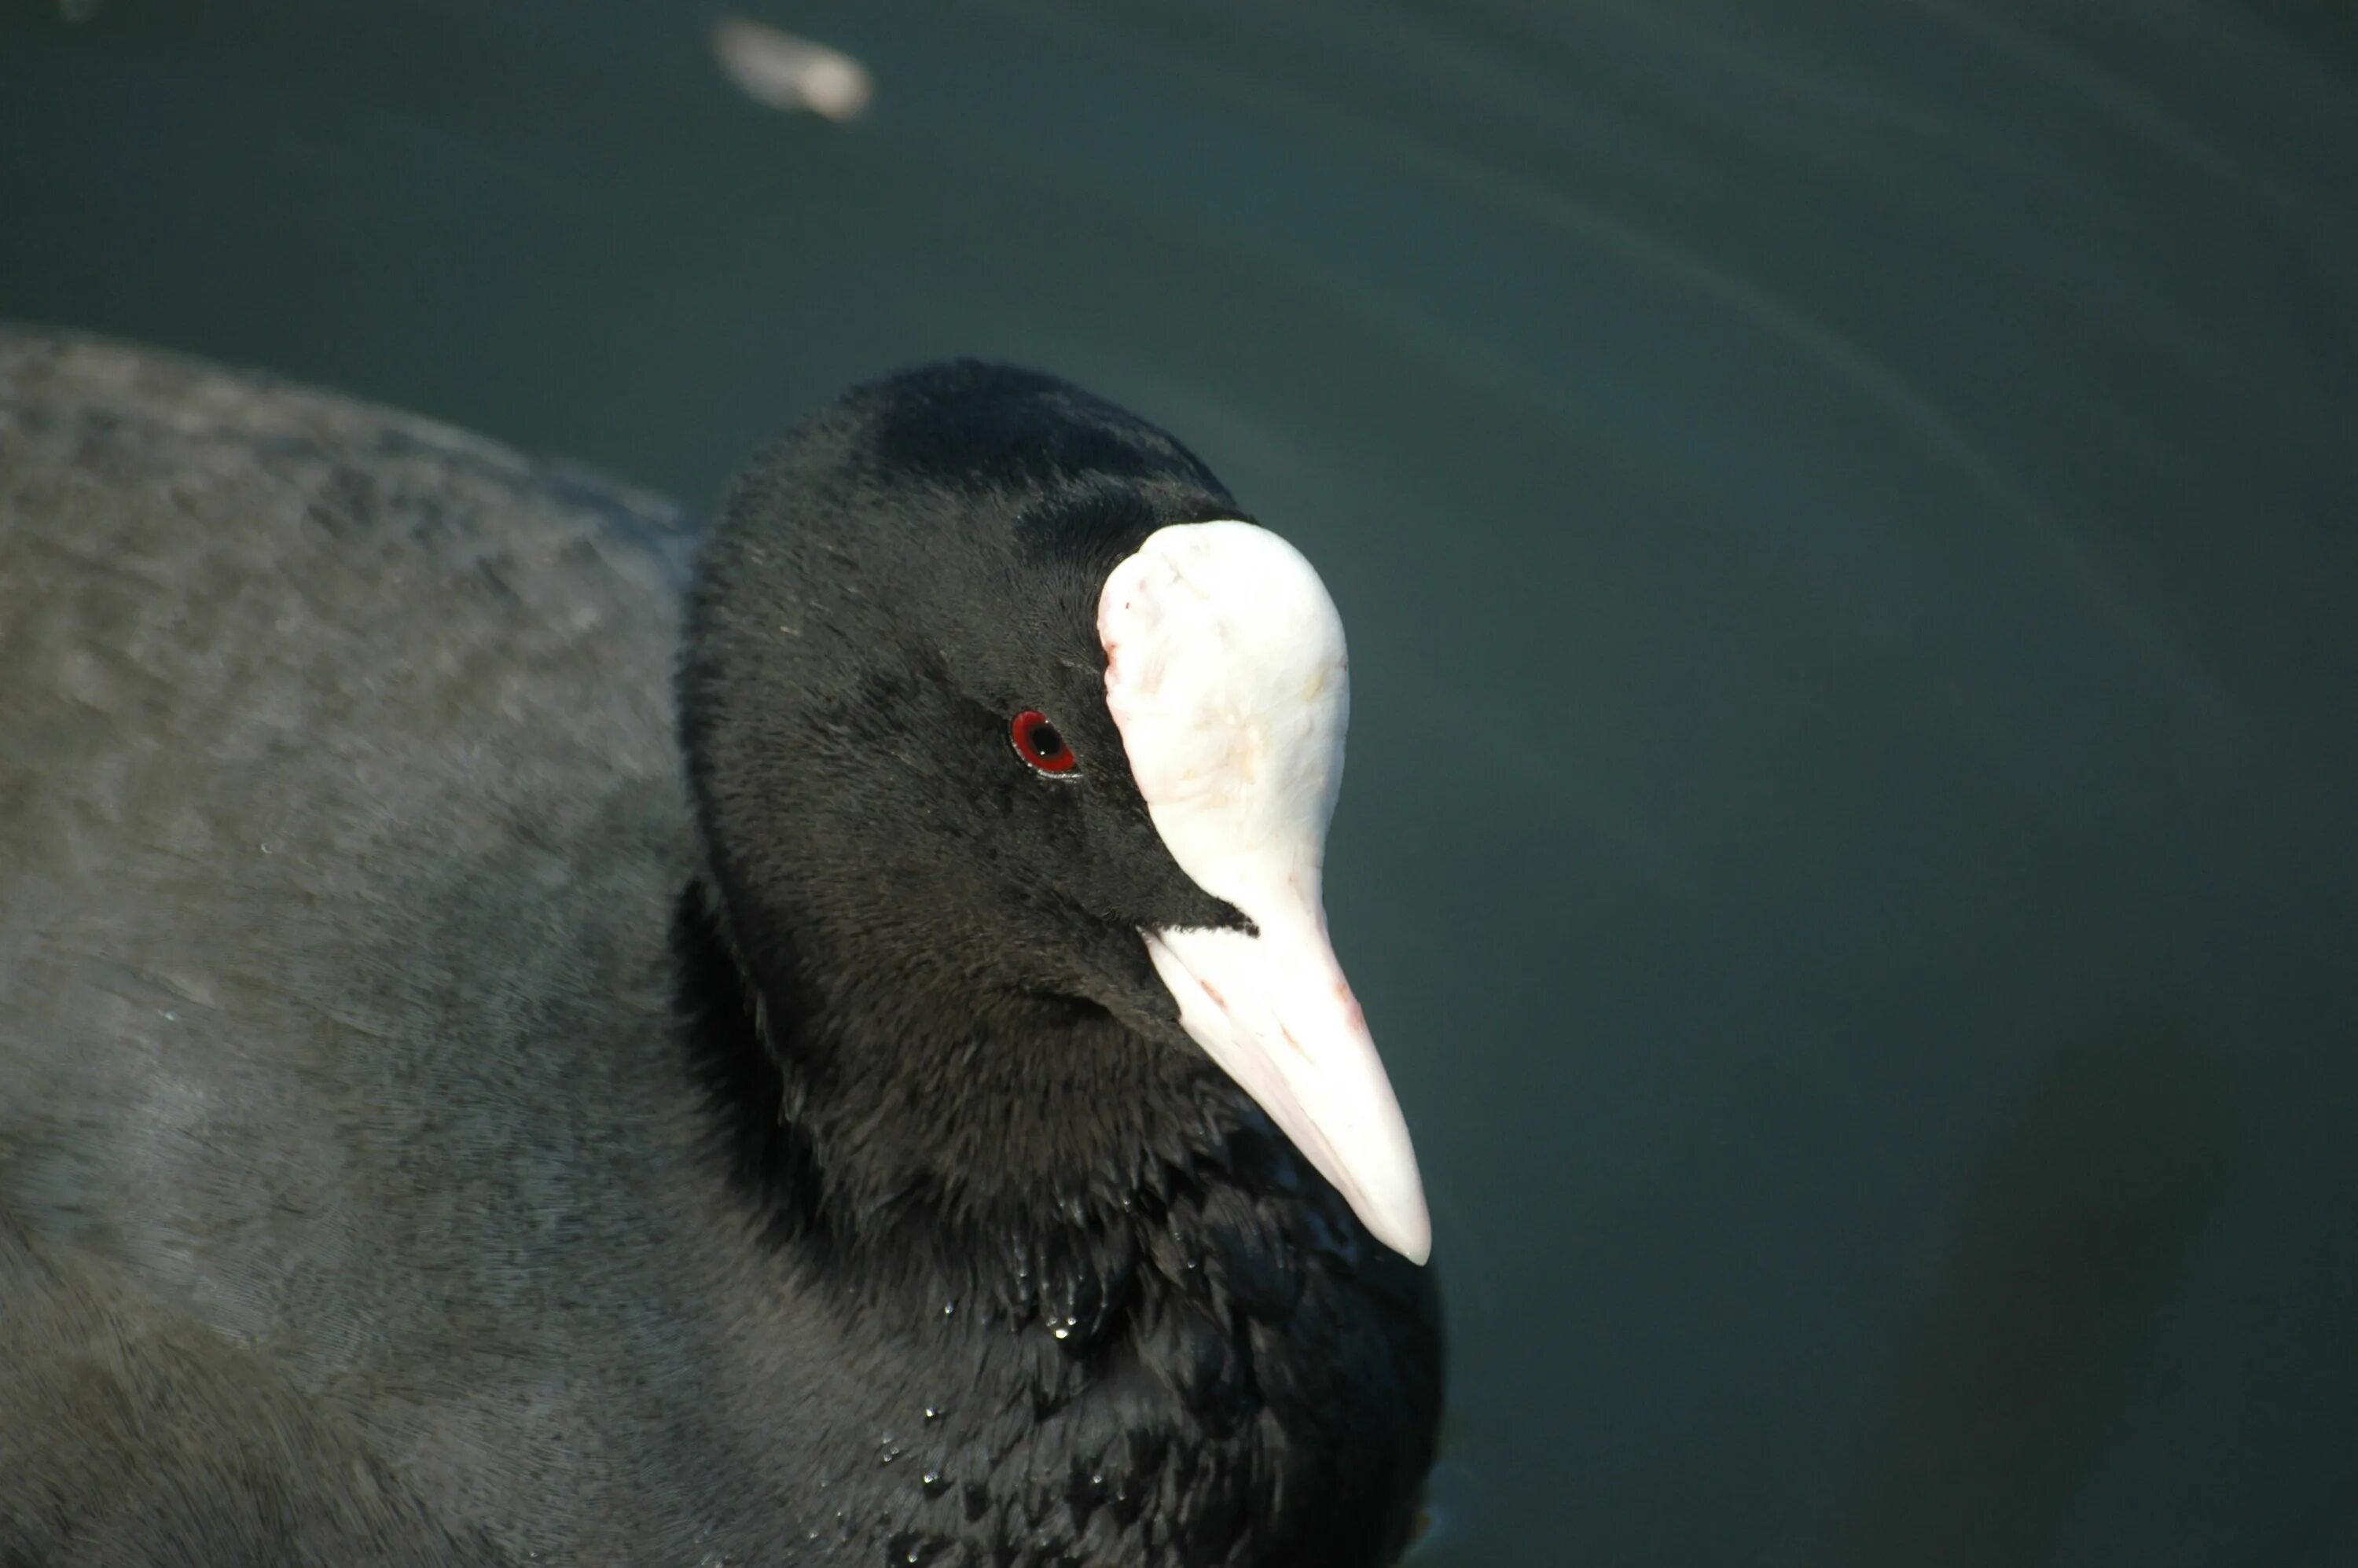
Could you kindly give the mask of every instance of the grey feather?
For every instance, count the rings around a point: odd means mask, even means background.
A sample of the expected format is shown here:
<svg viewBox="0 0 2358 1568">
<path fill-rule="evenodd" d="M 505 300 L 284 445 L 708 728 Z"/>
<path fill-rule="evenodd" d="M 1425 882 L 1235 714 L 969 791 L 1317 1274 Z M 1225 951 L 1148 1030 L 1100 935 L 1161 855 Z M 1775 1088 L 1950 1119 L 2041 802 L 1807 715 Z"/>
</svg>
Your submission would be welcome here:
<svg viewBox="0 0 2358 1568">
<path fill-rule="evenodd" d="M 506 1547 L 586 1561 L 696 1556 L 706 1498 L 762 1488 L 726 1462 L 761 1448 L 738 1355 L 755 1355 L 738 1305 L 756 1291 L 724 1196 L 687 1169 L 698 1111 L 663 1053 L 666 915 L 689 867 L 668 686 L 687 531 L 671 508 L 424 422 L 103 343 L 19 331 L 0 341 L 0 1208 L 170 1324 L 183 1372 L 200 1324 L 321 1399 L 297 1424 L 369 1454 L 452 1515 L 494 1520 Z M 677 1538 L 616 1545 L 612 1519 L 665 1518 Z M 43 1329 L 11 1310 L 12 1356 Z"/>
</svg>

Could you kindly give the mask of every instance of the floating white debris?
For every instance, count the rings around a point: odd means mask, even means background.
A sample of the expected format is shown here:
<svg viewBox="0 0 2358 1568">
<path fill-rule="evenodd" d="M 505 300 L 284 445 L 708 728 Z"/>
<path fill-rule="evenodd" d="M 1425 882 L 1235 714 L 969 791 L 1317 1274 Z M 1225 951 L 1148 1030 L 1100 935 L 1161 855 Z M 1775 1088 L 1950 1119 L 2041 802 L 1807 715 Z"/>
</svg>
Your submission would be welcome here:
<svg viewBox="0 0 2358 1568">
<path fill-rule="evenodd" d="M 711 43 L 719 66 L 731 81 L 755 102 L 784 112 L 807 112 L 838 123 L 851 121 L 864 111 L 873 95 L 873 78 L 860 62 L 831 48 L 743 17 L 723 16 L 714 26 Z"/>
</svg>

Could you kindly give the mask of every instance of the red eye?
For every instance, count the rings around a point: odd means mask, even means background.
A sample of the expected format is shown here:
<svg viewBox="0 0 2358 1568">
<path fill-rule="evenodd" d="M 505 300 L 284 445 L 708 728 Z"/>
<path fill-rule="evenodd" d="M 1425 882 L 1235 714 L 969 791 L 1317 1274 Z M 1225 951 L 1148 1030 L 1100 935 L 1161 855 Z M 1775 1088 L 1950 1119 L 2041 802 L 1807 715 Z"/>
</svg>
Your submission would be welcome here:
<svg viewBox="0 0 2358 1568">
<path fill-rule="evenodd" d="M 1075 772 L 1078 760 L 1054 723 L 1044 714 L 1036 710 L 1025 710 L 1015 717 L 1011 725 L 1011 736 L 1015 751 L 1029 766 L 1044 773 L 1061 774 Z"/>
</svg>

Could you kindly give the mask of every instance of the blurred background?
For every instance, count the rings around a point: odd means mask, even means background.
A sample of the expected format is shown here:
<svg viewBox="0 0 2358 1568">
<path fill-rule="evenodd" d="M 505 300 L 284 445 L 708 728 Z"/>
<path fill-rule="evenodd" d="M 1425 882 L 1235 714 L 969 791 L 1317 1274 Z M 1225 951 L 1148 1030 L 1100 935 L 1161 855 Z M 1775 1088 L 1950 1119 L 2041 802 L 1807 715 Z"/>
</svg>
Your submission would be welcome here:
<svg viewBox="0 0 2358 1568">
<path fill-rule="evenodd" d="M 1352 633 L 1353 758 L 1331 851 L 1331 917 L 1421 1145 L 1454 1325 L 1452 1416 L 1423 1564 L 2174 1564 L 2283 1568 L 2358 1563 L 2358 13 L 2339 1 L 2036 5 L 1998 0 L 1428 0 L 1423 4 L 748 0 L 733 12 L 673 0 L 0 0 L 0 317 L 115 334 L 332 386 L 592 465 L 702 508 L 749 449 L 855 377 L 956 351 L 1057 370 L 1173 427 L 1323 568 Z"/>
</svg>

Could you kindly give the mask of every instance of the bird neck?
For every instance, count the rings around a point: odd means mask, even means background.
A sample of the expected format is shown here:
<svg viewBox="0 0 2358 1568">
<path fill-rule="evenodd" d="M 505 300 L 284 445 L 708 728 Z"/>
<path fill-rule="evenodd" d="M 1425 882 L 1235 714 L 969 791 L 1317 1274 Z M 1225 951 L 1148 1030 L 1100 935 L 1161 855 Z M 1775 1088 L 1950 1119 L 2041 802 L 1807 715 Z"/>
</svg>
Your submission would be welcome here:
<svg viewBox="0 0 2358 1568">
<path fill-rule="evenodd" d="M 681 1024 L 690 1066 L 707 1092 L 728 1180 L 755 1208 L 773 1241 L 864 1297 L 896 1292 L 975 1303 L 981 1315 L 1034 1316 L 1074 1347 L 1109 1332 L 1143 1292 L 1196 1274 L 1205 1257 L 1292 1247 L 1264 1209 L 1328 1206 L 1328 1195 L 1256 1108 L 1217 1069 L 1132 1035 L 1098 1010 L 1049 997 L 965 998 L 962 1005 L 912 1006 L 901 989 L 882 1007 L 856 987 L 821 987 L 813 976 L 847 972 L 844 965 L 774 961 L 784 945 L 765 931 L 763 979 L 752 977 L 717 895 L 701 881 L 687 887 L 676 911 L 674 938 Z M 905 976 L 871 982 L 903 989 Z M 870 1036 L 859 1025 L 889 1019 Z"/>
</svg>

